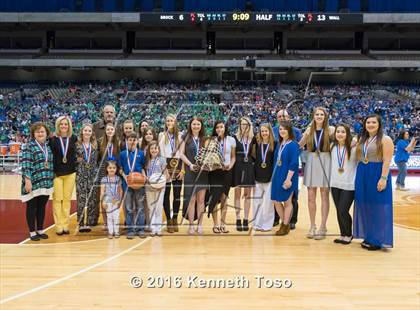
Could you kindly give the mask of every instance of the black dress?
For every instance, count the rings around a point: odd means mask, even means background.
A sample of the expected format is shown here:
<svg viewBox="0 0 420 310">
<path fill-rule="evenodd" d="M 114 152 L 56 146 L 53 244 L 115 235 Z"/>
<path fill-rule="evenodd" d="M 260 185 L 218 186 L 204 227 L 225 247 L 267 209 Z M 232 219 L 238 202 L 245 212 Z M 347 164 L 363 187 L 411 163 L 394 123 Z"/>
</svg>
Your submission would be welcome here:
<svg viewBox="0 0 420 310">
<path fill-rule="evenodd" d="M 233 169 L 233 182 L 232 186 L 235 187 L 239 186 L 242 187 L 255 187 L 255 180 L 254 159 L 251 155 L 252 151 L 256 142 L 255 138 L 252 139 L 248 148 L 248 152 L 249 153 L 245 154 L 243 145 L 235 135 L 236 147 L 236 160 L 235 165 Z M 244 159 L 247 158 L 247 161 Z"/>
<path fill-rule="evenodd" d="M 262 149 L 261 151 L 262 144 L 255 144 L 255 178 L 256 182 L 262 183 L 266 183 L 270 182 L 272 177 L 273 172 L 274 160 L 275 162 L 274 155 L 276 149 L 277 143 L 275 141 L 273 150 L 272 152 L 269 148 L 267 151 L 265 162 L 266 165 L 265 168 L 262 168 L 261 165 L 263 161 L 262 158 Z M 267 146 L 268 147 L 265 143 L 264 147 L 264 151 Z"/>
<path fill-rule="evenodd" d="M 189 166 L 185 165 L 186 173 L 184 177 L 184 184 L 183 207 L 182 214 L 184 218 L 188 219 L 188 212 L 187 212 L 190 200 L 193 195 L 203 189 L 207 190 L 209 182 L 208 179 L 208 171 L 199 170 L 199 172 L 191 171 Z M 195 145 L 191 137 L 189 142 L 187 137 L 185 144 L 185 155 L 191 163 L 195 164 L 196 162 L 195 157 L 197 153 Z M 195 217 L 197 216 L 197 212 L 195 212 Z"/>
</svg>

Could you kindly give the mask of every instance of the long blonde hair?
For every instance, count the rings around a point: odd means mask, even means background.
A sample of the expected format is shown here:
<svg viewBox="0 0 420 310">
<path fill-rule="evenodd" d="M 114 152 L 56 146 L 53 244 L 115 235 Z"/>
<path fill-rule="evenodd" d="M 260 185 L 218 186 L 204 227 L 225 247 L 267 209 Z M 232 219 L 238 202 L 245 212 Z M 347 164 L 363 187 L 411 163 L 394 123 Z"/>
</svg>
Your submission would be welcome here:
<svg viewBox="0 0 420 310">
<path fill-rule="evenodd" d="M 241 122 L 244 120 L 249 124 L 247 137 L 250 142 L 253 139 L 254 135 L 253 129 L 253 125 L 249 117 L 241 117 L 239 120 L 239 124 L 236 136 L 239 142 L 240 141 L 244 138 L 244 136 L 241 130 Z"/>
<path fill-rule="evenodd" d="M 69 127 L 68 132 L 68 137 L 71 137 L 73 134 L 73 129 L 72 122 L 70 118 L 71 117 L 65 116 L 62 116 L 58 117 L 55 123 L 55 135 L 57 136 L 61 136 L 60 127 L 60 125 L 61 121 L 66 120 L 67 120 L 68 126 Z"/>
<path fill-rule="evenodd" d="M 167 134 L 168 129 L 166 124 L 166 120 L 169 118 L 173 118 L 174 119 L 174 123 L 173 132 L 172 132 L 174 136 L 175 142 L 175 149 L 177 149 L 179 144 L 179 130 L 177 122 L 176 115 L 172 114 L 168 114 L 165 119 L 164 131 L 163 133 L 165 137 L 164 143 L 168 145 L 169 141 Z"/>
<path fill-rule="evenodd" d="M 309 136 L 307 138 L 307 144 L 308 150 L 310 153 L 314 149 L 315 129 L 316 131 L 315 116 L 316 112 L 320 110 L 324 113 L 324 119 L 322 127 L 323 131 L 323 143 L 322 148 L 320 148 L 321 153 L 322 152 L 329 152 L 330 150 L 330 142 L 329 121 L 329 115 L 326 109 L 322 107 L 315 107 L 312 114 L 312 119 L 309 132 Z"/>
<path fill-rule="evenodd" d="M 262 144 L 263 143 L 263 139 L 261 135 L 261 128 L 263 127 L 269 130 L 269 147 L 270 151 L 273 151 L 274 149 L 274 145 L 275 141 L 273 131 L 271 124 L 267 123 L 264 123 L 259 126 L 259 130 L 256 136 L 256 139 L 258 144 Z"/>
<path fill-rule="evenodd" d="M 83 124 L 80 130 L 79 138 L 77 142 L 77 145 L 80 146 L 83 144 L 83 132 L 84 128 L 89 127 L 92 129 L 92 135 L 90 139 L 90 143 L 92 144 L 93 149 L 97 150 L 97 142 L 95 134 L 93 130 L 93 125 L 89 123 Z"/>
</svg>

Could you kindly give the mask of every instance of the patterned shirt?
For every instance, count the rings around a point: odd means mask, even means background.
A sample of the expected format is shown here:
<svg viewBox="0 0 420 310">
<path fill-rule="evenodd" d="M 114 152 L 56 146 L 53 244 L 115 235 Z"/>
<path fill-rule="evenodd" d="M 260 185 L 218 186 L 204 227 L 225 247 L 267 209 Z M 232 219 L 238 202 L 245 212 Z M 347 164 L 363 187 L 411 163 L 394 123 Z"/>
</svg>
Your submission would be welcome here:
<svg viewBox="0 0 420 310">
<path fill-rule="evenodd" d="M 53 180 L 54 176 L 53 167 L 53 156 L 50 148 L 47 142 L 48 160 L 48 167 L 45 166 L 45 156 L 43 152 L 34 140 L 33 140 L 23 147 L 22 154 L 22 184 L 21 188 L 22 200 L 24 202 L 41 195 L 51 195 L 53 188 Z M 25 189 L 25 177 L 30 179 L 32 184 L 32 193 L 27 193 Z"/>
</svg>

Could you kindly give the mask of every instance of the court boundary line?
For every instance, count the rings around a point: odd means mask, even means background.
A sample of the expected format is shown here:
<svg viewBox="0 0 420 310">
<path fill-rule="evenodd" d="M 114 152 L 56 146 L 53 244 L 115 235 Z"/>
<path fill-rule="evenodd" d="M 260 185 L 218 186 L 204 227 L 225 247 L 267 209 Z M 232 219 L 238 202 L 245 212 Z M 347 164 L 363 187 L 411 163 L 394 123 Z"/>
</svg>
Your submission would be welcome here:
<svg viewBox="0 0 420 310">
<path fill-rule="evenodd" d="M 418 228 L 414 227 L 401 224 L 394 223 L 394 226 L 396 226 L 400 228 L 412 230 L 416 231 L 420 231 L 420 228 Z"/>
<path fill-rule="evenodd" d="M 82 269 L 78 271 L 72 273 L 68 275 L 49 282 L 39 286 L 11 296 L 7 298 L 0 300 L 0 305 L 34 293 L 63 282 L 67 280 L 71 279 L 81 274 L 85 273 L 89 271 L 105 264 L 128 253 L 142 245 L 152 239 L 148 236 L 147 238 L 134 245 L 127 249 L 90 266 Z"/>
</svg>

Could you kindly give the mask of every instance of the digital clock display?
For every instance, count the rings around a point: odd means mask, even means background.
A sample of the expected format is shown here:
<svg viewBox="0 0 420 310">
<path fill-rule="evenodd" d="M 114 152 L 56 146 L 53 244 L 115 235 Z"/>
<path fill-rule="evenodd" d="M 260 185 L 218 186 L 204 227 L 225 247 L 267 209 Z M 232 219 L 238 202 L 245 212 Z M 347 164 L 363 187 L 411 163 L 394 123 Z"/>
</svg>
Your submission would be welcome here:
<svg viewBox="0 0 420 310">
<path fill-rule="evenodd" d="M 233 13 L 232 16 L 232 20 L 235 21 L 249 21 L 250 19 L 250 14 L 248 13 Z"/>
</svg>

